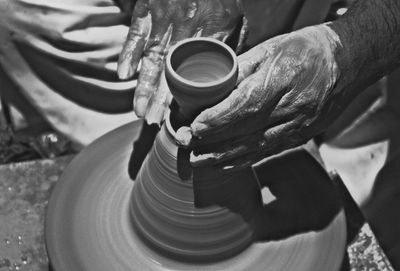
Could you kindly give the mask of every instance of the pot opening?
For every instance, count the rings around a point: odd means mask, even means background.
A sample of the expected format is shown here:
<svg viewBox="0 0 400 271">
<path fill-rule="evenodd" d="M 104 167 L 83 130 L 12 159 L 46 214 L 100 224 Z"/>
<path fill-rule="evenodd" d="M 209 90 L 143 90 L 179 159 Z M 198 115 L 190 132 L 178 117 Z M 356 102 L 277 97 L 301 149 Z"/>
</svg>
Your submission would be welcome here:
<svg viewBox="0 0 400 271">
<path fill-rule="evenodd" d="M 219 44 L 206 40 L 199 40 L 195 42 L 184 43 L 173 51 L 170 61 L 171 61 L 171 66 L 175 73 L 184 79 L 195 83 L 218 84 L 231 74 L 234 67 L 234 60 L 232 54 Z"/>
</svg>

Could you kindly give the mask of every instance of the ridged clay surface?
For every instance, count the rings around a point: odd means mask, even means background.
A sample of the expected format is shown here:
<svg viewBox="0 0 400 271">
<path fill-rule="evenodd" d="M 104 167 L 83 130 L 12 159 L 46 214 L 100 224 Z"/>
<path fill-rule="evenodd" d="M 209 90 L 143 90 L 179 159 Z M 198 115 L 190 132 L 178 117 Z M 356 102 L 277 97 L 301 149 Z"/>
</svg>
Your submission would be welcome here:
<svg viewBox="0 0 400 271">
<path fill-rule="evenodd" d="M 344 213 L 340 213 L 327 228 L 318 232 L 310 232 L 293 236 L 280 241 L 253 243 L 236 255 L 221 261 L 205 263 L 190 263 L 170 258 L 152 249 L 135 231 L 131 221 L 130 206 L 132 190 L 134 183 L 129 177 L 126 169 L 131 152 L 132 141 L 138 137 L 142 123 L 138 121 L 122 127 L 100 138 L 79 154 L 69 166 L 56 186 L 50 199 L 46 223 L 46 242 L 50 259 L 55 271 L 94 271 L 151 270 L 261 270 L 276 271 L 280 270 L 293 271 L 338 271 L 345 249 L 346 238 Z"/>
</svg>

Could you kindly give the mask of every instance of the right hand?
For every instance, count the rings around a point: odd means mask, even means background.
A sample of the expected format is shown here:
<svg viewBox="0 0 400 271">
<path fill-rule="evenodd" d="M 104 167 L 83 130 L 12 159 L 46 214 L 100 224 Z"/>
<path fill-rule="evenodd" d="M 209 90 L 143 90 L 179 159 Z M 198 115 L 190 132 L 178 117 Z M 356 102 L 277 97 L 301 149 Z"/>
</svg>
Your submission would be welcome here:
<svg viewBox="0 0 400 271">
<path fill-rule="evenodd" d="M 138 0 L 133 11 L 132 21 L 128 35 L 118 61 L 118 74 L 121 79 L 126 79 L 134 75 L 141 60 L 138 82 L 134 97 L 134 110 L 138 117 L 145 117 L 149 124 L 155 123 L 160 124 L 163 119 L 164 113 L 172 98 L 166 85 L 159 87 L 164 65 L 164 60 L 170 46 L 183 39 L 195 36 L 202 36 L 213 37 L 220 40 L 225 41 L 236 28 L 243 15 L 241 0 Z M 242 30 L 239 40 L 243 40 L 244 30 Z"/>
<path fill-rule="evenodd" d="M 354 75 L 350 72 L 340 74 L 344 70 L 337 60 L 338 51 L 342 48 L 340 39 L 336 32 L 326 25 L 318 25 L 309 27 L 270 39 L 239 56 L 239 75 L 237 88 L 226 98 L 218 104 L 201 112 L 189 127 L 182 127 L 177 131 L 176 138 L 180 145 L 190 147 L 194 150 L 191 160 L 193 166 L 214 166 L 223 169 L 232 169 L 240 167 L 246 167 L 266 157 L 303 144 L 322 131 L 342 112 L 342 108 L 350 101 L 351 92 L 346 88 L 349 81 Z"/>
</svg>

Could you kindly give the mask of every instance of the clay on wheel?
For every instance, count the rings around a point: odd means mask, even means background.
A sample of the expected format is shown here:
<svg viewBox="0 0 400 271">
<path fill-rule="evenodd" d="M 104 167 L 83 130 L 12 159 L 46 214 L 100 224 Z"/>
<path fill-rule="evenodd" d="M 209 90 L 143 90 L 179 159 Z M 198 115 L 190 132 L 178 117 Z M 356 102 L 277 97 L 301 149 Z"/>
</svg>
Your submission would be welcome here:
<svg viewBox="0 0 400 271">
<path fill-rule="evenodd" d="M 199 172 L 195 172 L 191 180 L 181 180 L 177 173 L 177 156 L 178 148 L 175 142 L 172 128 L 167 120 L 157 137 L 153 148 L 147 157 L 138 175 L 133 188 L 131 200 L 131 210 L 133 225 L 141 237 L 154 249 L 165 255 L 181 260 L 195 262 L 207 262 L 226 259 L 235 255 L 250 245 L 252 241 L 252 228 L 245 220 L 244 216 L 252 216 L 251 212 L 261 203 L 260 191 L 256 187 L 247 195 L 238 195 L 241 191 L 234 191 L 224 194 L 220 193 L 218 201 L 226 206 L 217 205 L 213 193 L 226 183 L 239 182 L 243 185 L 243 190 L 248 187 L 254 177 L 250 169 L 228 174 L 221 174 L 203 169 Z M 235 211 L 225 207 L 235 205 Z M 247 197 L 247 200 L 237 200 L 241 197 Z M 193 187 L 194 177 L 197 187 Z"/>
<path fill-rule="evenodd" d="M 346 227 L 343 211 L 338 215 L 329 226 L 320 231 L 300 234 L 278 241 L 253 243 L 237 255 L 221 261 L 205 263 L 190 263 L 171 258 L 151 249 L 133 229 L 129 207 L 134 183 L 129 177 L 126 169 L 132 149 L 132 141 L 136 140 L 141 129 L 142 121 L 137 121 L 119 128 L 97 140 L 78 155 L 67 168 L 54 189 L 48 207 L 46 221 L 46 243 L 50 261 L 54 271 L 112 271 L 153 270 L 157 271 L 172 270 L 201 270 L 212 271 L 216 270 L 243 271 L 247 270 L 286 271 L 338 271 L 345 251 L 346 241 Z"/>
</svg>

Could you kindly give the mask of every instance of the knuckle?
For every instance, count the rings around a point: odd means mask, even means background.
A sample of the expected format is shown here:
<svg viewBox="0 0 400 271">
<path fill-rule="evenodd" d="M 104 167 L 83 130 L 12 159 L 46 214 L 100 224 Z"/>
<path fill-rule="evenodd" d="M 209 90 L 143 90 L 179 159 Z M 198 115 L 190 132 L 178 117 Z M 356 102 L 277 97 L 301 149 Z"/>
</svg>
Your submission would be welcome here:
<svg viewBox="0 0 400 271">
<path fill-rule="evenodd" d="M 142 17 L 146 16 L 149 10 L 149 5 L 148 1 L 144 0 L 145 1 L 137 1 L 137 3 L 135 5 L 133 12 L 134 16 L 141 17 Z"/>
<path fill-rule="evenodd" d="M 149 88 L 154 89 L 156 84 L 159 80 L 159 73 L 153 70 L 154 71 L 150 72 L 145 73 L 141 72 L 139 76 L 138 84 L 137 88 Z"/>
</svg>

